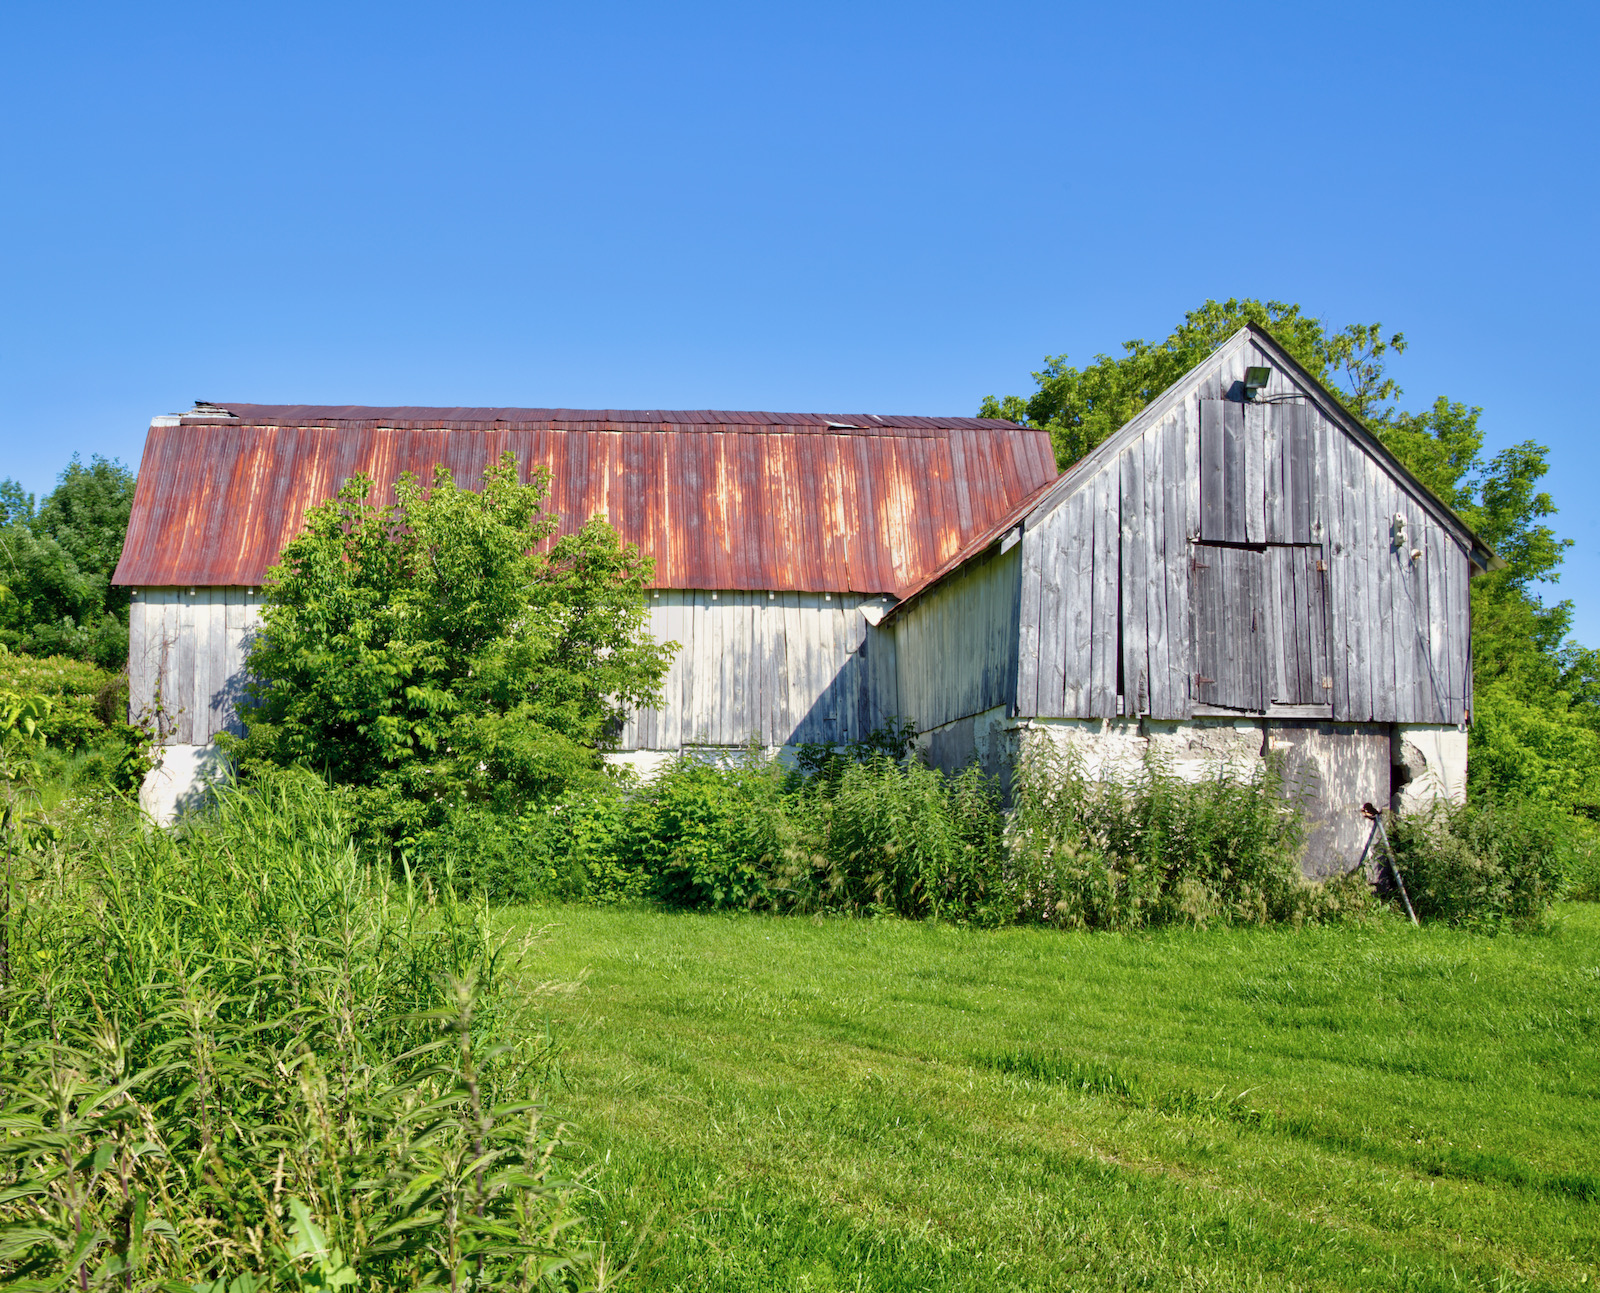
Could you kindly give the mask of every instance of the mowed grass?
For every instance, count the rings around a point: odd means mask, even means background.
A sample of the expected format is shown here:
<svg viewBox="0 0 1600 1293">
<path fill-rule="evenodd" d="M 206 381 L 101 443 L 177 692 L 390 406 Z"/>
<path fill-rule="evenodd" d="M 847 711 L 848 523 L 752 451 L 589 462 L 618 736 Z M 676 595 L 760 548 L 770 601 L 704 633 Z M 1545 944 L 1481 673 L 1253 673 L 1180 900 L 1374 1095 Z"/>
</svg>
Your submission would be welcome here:
<svg viewBox="0 0 1600 1293">
<path fill-rule="evenodd" d="M 649 1228 L 640 1287 L 677 1290 L 1216 1288 L 1326 1289 L 1593 1288 L 1600 1279 L 1600 906 L 1565 905 L 1552 935 L 1487 937 L 1388 922 L 1368 928 L 1172 931 L 1126 936 L 1017 929 L 985 932 L 928 924 L 541 907 L 504 913 L 509 925 L 550 926 L 544 967 L 554 979 L 588 976 L 554 1024 L 564 1049 L 561 1105 L 600 1172 L 596 1219 L 620 1248 Z"/>
</svg>

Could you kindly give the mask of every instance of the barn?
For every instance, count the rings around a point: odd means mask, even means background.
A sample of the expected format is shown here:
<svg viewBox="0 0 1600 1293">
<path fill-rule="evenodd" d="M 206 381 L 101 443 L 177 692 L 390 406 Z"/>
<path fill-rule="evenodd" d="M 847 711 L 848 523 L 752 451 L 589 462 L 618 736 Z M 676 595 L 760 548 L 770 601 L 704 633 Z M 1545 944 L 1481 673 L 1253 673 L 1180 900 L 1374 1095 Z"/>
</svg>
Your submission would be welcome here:
<svg viewBox="0 0 1600 1293">
<path fill-rule="evenodd" d="M 442 461 L 466 485 L 503 451 L 552 470 L 551 508 L 570 526 L 598 512 L 656 560 L 650 623 L 658 638 L 680 642 L 661 707 L 632 717 L 615 756 L 648 768 L 683 749 L 851 741 L 894 716 L 912 721 L 927 758 L 949 769 L 974 760 L 1003 776 L 1029 739 L 1077 747 L 1093 767 L 1158 756 L 1191 777 L 1280 750 L 1308 784 L 1317 825 L 1306 869 L 1322 873 L 1360 848 L 1360 804 L 1463 792 L 1471 693 L 1468 580 L 1498 559 L 1263 331 L 1246 327 L 1087 457 L 1058 474 L 1046 433 L 991 419 L 713 412 L 211 405 L 152 420 L 117 584 L 131 587 L 130 706 L 163 711 L 163 763 L 147 784 L 146 805 L 160 817 L 218 765 L 213 736 L 238 727 L 247 649 L 268 568 L 307 510 L 359 470 L 384 483 Z"/>
</svg>

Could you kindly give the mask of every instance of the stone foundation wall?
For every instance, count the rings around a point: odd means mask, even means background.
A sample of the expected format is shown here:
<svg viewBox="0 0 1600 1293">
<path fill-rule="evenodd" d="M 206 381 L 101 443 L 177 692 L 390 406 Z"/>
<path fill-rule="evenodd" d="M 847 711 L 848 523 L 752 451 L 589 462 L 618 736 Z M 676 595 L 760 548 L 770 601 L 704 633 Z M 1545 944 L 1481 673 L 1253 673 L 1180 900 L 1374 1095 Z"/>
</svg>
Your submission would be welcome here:
<svg viewBox="0 0 1600 1293">
<path fill-rule="evenodd" d="M 953 772 L 975 761 L 1009 792 L 1010 774 L 1027 742 L 1045 740 L 1076 753 L 1087 776 L 1123 778 L 1137 774 L 1151 755 L 1180 778 L 1197 783 L 1227 769 L 1235 776 L 1252 777 L 1270 752 L 1283 757 L 1288 784 L 1307 814 L 1310 829 L 1302 868 L 1309 877 L 1323 877 L 1350 868 L 1361 855 L 1371 829 L 1365 805 L 1411 813 L 1436 800 L 1463 801 L 1467 754 L 1465 733 L 1454 727 L 1427 725 L 1345 724 L 1306 719 L 1201 717 L 1189 720 L 1008 719 L 1000 707 L 919 734 L 918 747 L 932 765 Z"/>
</svg>

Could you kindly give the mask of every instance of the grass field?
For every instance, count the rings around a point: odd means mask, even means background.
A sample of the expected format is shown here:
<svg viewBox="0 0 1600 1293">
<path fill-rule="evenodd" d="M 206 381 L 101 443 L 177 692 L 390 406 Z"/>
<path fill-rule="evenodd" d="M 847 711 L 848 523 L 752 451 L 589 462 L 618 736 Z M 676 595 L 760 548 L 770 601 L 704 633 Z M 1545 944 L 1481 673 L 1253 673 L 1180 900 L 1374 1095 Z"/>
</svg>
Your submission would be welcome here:
<svg viewBox="0 0 1600 1293">
<path fill-rule="evenodd" d="M 536 907 L 504 913 L 508 925 L 550 926 L 542 967 L 554 979 L 588 976 L 555 1021 L 566 1079 L 557 1101 L 577 1122 L 585 1153 L 603 1163 L 598 1220 L 618 1246 L 651 1228 L 641 1287 L 677 1290 L 1204 1288 L 1338 1289 L 1593 1288 L 1600 1279 L 1600 906 L 1567 904 L 1550 935 L 1488 937 L 1388 923 L 1357 929 L 1174 931 L 1137 936 L 1077 935 L 1026 929 L 980 932 L 927 924 Z"/>
</svg>

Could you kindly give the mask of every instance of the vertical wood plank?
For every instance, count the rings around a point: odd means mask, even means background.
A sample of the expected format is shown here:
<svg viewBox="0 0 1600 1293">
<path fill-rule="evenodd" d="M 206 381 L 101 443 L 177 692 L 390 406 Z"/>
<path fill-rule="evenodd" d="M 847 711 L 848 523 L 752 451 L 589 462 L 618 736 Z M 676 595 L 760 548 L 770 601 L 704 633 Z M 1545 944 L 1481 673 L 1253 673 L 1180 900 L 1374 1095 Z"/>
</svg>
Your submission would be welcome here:
<svg viewBox="0 0 1600 1293">
<path fill-rule="evenodd" d="M 1244 537 L 1247 542 L 1262 543 L 1267 541 L 1266 522 L 1266 449 L 1267 405 L 1240 405 L 1242 454 L 1244 471 L 1243 510 Z"/>
<path fill-rule="evenodd" d="M 1167 442 L 1168 462 L 1183 461 L 1182 485 L 1169 492 L 1166 520 L 1167 550 L 1167 595 L 1169 712 L 1156 717 L 1188 718 L 1194 703 L 1194 662 L 1189 605 L 1191 537 L 1198 535 L 1198 438 L 1196 426 L 1188 413 L 1192 406 L 1186 401 L 1178 407 Z"/>
<path fill-rule="evenodd" d="M 1013 702 L 1015 715 L 1025 717 L 1038 714 L 1040 660 L 1042 649 L 1041 621 L 1043 526 L 1024 531 L 1017 546 L 1021 562 L 1018 598 L 1017 667 L 1015 696 Z M 1059 503 L 1054 512 L 1062 510 Z"/>
<path fill-rule="evenodd" d="M 1145 591 L 1148 646 L 1147 712 L 1164 718 L 1172 709 L 1167 611 L 1168 561 L 1167 516 L 1169 509 L 1168 501 L 1181 487 L 1181 479 L 1172 478 L 1176 468 L 1170 453 L 1173 418 L 1169 417 L 1147 438 L 1145 507 L 1148 530 L 1146 550 L 1147 574 Z"/>
<path fill-rule="evenodd" d="M 1202 399 L 1199 404 L 1198 444 L 1200 471 L 1198 536 L 1203 539 L 1221 541 L 1227 539 L 1227 514 L 1225 449 L 1226 433 L 1224 409 L 1225 402 L 1213 399 Z"/>
<path fill-rule="evenodd" d="M 1090 717 L 1092 682 L 1091 666 L 1093 565 L 1093 491 L 1085 485 L 1072 495 L 1064 522 L 1063 543 L 1061 552 L 1065 632 L 1062 645 L 1063 697 L 1059 713 L 1068 717 Z"/>
<path fill-rule="evenodd" d="M 1119 508 L 1120 526 L 1118 598 L 1120 625 L 1122 692 L 1125 712 L 1132 717 L 1148 708 L 1150 662 L 1148 601 L 1150 585 L 1148 565 L 1150 535 L 1146 501 L 1147 483 L 1150 479 L 1144 450 L 1153 433 L 1146 433 L 1127 447 L 1121 456 Z"/>
<path fill-rule="evenodd" d="M 1246 435 L 1242 404 L 1225 400 L 1222 404 L 1223 438 L 1224 540 L 1230 542 L 1247 542 L 1248 538 L 1246 521 L 1247 501 L 1247 471 L 1245 461 Z"/>
<path fill-rule="evenodd" d="M 1264 516 L 1263 541 L 1271 543 L 1288 543 L 1292 520 L 1292 508 L 1289 493 L 1285 486 L 1285 432 L 1287 423 L 1284 414 L 1291 405 L 1253 404 L 1262 423 L 1264 492 Z"/>
<path fill-rule="evenodd" d="M 1094 534 L 1093 632 L 1092 661 L 1094 695 L 1092 715 L 1101 718 L 1116 718 L 1119 613 L 1118 582 L 1120 570 L 1120 498 L 1114 468 L 1100 472 L 1094 483 L 1095 529 Z"/>
<path fill-rule="evenodd" d="M 1066 713 L 1069 663 L 1069 621 L 1075 610 L 1068 597 L 1073 572 L 1070 564 L 1071 518 L 1082 507 L 1078 502 L 1081 490 L 1055 509 L 1039 532 L 1041 556 L 1040 638 L 1036 714 L 1043 717 L 1059 716 Z"/>
<path fill-rule="evenodd" d="M 175 604 L 175 641 L 172 653 L 173 708 L 177 711 L 176 718 L 175 739 L 178 744 L 193 744 L 196 725 L 195 696 L 195 630 L 193 600 L 187 589 L 178 589 Z"/>
</svg>

